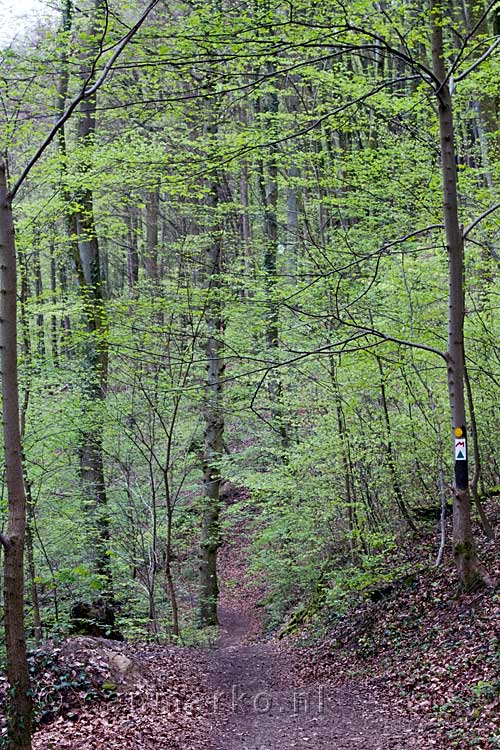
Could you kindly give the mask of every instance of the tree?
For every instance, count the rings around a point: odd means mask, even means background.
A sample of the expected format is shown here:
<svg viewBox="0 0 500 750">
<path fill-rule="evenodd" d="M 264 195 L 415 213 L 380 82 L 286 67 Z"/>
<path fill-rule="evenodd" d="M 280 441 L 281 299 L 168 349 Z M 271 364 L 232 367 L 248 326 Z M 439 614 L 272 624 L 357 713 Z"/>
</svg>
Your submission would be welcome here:
<svg viewBox="0 0 500 750">
<path fill-rule="evenodd" d="M 85 513 L 90 522 L 89 545 L 95 552 L 95 570 L 103 581 L 103 596 L 113 603 L 113 585 L 109 554 L 109 524 L 102 440 L 102 422 L 107 389 L 109 356 L 108 349 L 108 328 L 105 291 L 99 242 L 96 231 L 93 204 L 93 193 L 88 177 L 91 168 L 96 134 L 96 93 L 84 98 L 79 107 L 77 146 L 79 154 L 79 186 L 72 200 L 77 207 L 71 217 L 70 226 L 74 226 L 78 251 L 75 258 L 81 298 L 88 337 L 85 343 L 85 366 L 83 391 L 86 396 L 79 451 Z M 101 0 L 96 0 L 87 34 L 88 43 L 83 58 L 83 77 L 84 86 L 92 81 L 95 63 L 105 31 L 104 20 L 105 9 Z"/>
<path fill-rule="evenodd" d="M 464 348 L 464 241 L 458 213 L 457 163 L 452 102 L 449 85 L 449 78 L 445 66 L 443 38 L 443 6 L 438 0 L 431 5 L 433 71 L 436 79 L 436 93 L 438 104 L 443 190 L 443 212 L 449 263 L 448 292 L 448 339 L 447 360 L 449 401 L 454 441 L 455 476 L 454 481 L 455 493 L 453 539 L 455 560 L 461 584 L 467 590 L 471 590 L 484 581 L 484 575 L 478 561 L 471 525 L 471 507 L 467 461 L 464 368 L 465 357 Z M 464 443 L 463 453 L 459 449 Z"/>
<path fill-rule="evenodd" d="M 205 303 L 206 338 L 204 347 L 206 359 L 206 393 L 204 409 L 205 425 L 203 459 L 203 496 L 200 547 L 200 573 L 199 618 L 201 627 L 218 625 L 217 602 L 219 591 L 217 573 L 217 552 L 221 543 L 220 528 L 220 495 L 221 479 L 219 463 L 223 453 L 224 411 L 222 394 L 225 365 L 222 354 L 224 343 L 224 327 L 222 301 L 222 234 L 218 215 L 220 192 L 217 171 L 210 175 L 205 203 L 206 213 L 207 244 L 203 260 L 203 281 L 206 294 Z M 215 139 L 217 132 L 216 113 L 212 110 L 208 115 L 206 133 Z"/>
<path fill-rule="evenodd" d="M 4 579 L 5 629 L 7 656 L 7 674 L 10 687 L 10 697 L 8 709 L 9 730 L 9 744 L 12 750 L 31 750 L 32 707 L 24 625 L 24 551 L 26 528 L 26 498 L 24 484 L 19 406 L 17 334 L 17 268 L 12 209 L 7 186 L 5 163 L 0 163 L 0 336 L 4 457 L 8 497 L 8 527 L 6 535 L 0 537 L 4 550 Z"/>
</svg>

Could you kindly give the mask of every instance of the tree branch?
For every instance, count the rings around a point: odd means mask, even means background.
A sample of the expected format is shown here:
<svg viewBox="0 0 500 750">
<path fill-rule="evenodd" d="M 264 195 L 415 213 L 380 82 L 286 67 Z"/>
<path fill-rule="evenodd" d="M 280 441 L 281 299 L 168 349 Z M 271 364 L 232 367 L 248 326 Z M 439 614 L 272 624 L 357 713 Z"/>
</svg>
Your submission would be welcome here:
<svg viewBox="0 0 500 750">
<path fill-rule="evenodd" d="M 448 362 L 448 357 L 447 353 L 437 348 L 416 342 L 405 340 L 400 338 L 385 334 L 382 332 L 375 329 L 371 329 L 364 327 L 360 327 L 365 333 L 376 336 L 384 341 L 390 342 L 410 348 L 417 349 L 438 355 Z M 345 324 L 345 320 L 341 322 Z"/>
<path fill-rule="evenodd" d="M 486 19 L 491 11 L 497 3 L 498 0 L 492 0 L 488 6 L 473 27 L 471 28 L 463 39 L 462 45 L 449 69 L 445 80 L 443 84 L 449 81 L 452 77 L 454 72 L 458 67 L 469 42 L 474 36 Z"/>
<path fill-rule="evenodd" d="M 454 83 L 460 82 L 464 79 L 476 68 L 490 56 L 500 43 L 500 35 L 493 44 L 486 50 L 484 54 L 477 59 L 471 66 L 462 73 L 457 76 L 453 79 Z"/>
<path fill-rule="evenodd" d="M 481 222 L 491 214 L 500 208 L 500 202 L 490 207 L 471 223 L 463 233 L 463 239 L 465 240 L 470 232 L 472 232 L 478 225 Z"/>
</svg>

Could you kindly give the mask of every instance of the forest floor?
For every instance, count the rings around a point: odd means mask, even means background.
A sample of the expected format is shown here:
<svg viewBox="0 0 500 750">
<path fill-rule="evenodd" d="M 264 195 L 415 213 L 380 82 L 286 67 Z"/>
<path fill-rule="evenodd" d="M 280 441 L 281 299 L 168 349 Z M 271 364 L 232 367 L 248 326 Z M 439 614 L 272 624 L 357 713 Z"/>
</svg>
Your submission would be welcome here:
<svg viewBox="0 0 500 750">
<path fill-rule="evenodd" d="M 221 627 L 219 639 L 211 648 L 165 647 L 154 645 L 132 645 L 92 638 L 69 639 L 61 647 L 47 651 L 47 683 L 56 681 L 50 670 L 54 656 L 59 656 L 60 670 L 67 682 L 74 682 L 80 668 L 93 671 L 96 685 L 120 683 L 121 693 L 106 701 L 98 700 L 88 703 L 81 697 L 57 716 L 48 716 L 48 723 L 36 732 L 34 750 L 196 750 L 302 750 L 314 748 L 345 750 L 362 747 L 366 750 L 397 750 L 412 747 L 414 730 L 398 711 L 374 695 L 350 686 L 330 687 L 326 681 L 301 680 L 300 674 L 306 657 L 290 643 L 263 637 L 257 602 L 263 592 L 243 582 L 245 571 L 244 548 L 227 547 L 220 558 L 228 584 L 222 590 L 220 612 Z"/>
<path fill-rule="evenodd" d="M 220 606 L 221 629 L 217 642 L 206 648 L 122 644 L 90 638 L 85 655 L 85 639 L 73 639 L 72 668 L 60 667 L 66 681 L 73 684 L 74 704 L 49 718 L 35 735 L 34 750 L 279 750 L 354 750 L 412 750 L 493 750 L 500 748 L 498 687 L 500 680 L 498 638 L 500 608 L 498 582 L 500 578 L 498 545 L 489 545 L 481 552 L 496 580 L 496 589 L 450 598 L 450 566 L 395 587 L 381 602 L 366 601 L 332 622 L 320 639 L 308 640 L 308 633 L 281 639 L 263 635 L 261 608 L 257 606 L 265 591 L 246 579 L 246 545 L 244 537 L 221 550 L 222 587 Z M 117 696 L 112 689 L 109 700 L 87 701 L 76 684 L 79 669 L 94 670 L 97 683 L 120 681 L 115 672 L 109 678 L 110 652 L 125 676 Z"/>
</svg>

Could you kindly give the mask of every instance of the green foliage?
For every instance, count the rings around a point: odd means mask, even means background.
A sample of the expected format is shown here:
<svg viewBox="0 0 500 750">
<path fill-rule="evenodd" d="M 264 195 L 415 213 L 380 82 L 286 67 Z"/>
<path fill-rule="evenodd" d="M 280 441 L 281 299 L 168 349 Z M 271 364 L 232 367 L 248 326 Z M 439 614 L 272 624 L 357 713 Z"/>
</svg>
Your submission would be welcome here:
<svg viewBox="0 0 500 750">
<path fill-rule="evenodd" d="M 274 628 L 298 611 L 314 617 L 323 606 L 342 613 L 351 597 L 362 596 L 405 572 L 385 569 L 384 560 L 395 544 L 412 549 L 408 529 L 415 507 L 439 507 L 439 468 L 451 476 L 445 364 L 434 350 L 445 350 L 447 257 L 442 228 L 442 200 L 437 119 L 424 67 L 430 65 L 429 9 L 409 0 L 393 3 L 387 14 L 368 0 L 347 4 L 325 2 L 288 6 L 181 3 L 169 10 L 159 6 L 97 95 L 97 132 L 83 142 L 78 136 L 79 112 L 66 124 L 64 149 L 54 141 L 30 175 L 15 204 L 21 276 L 20 364 L 25 416 L 24 447 L 32 529 L 34 580 L 40 598 L 44 635 L 66 631 L 73 601 L 106 590 L 106 577 L 95 571 L 96 539 L 104 522 L 110 529 L 104 552 L 112 571 L 121 629 L 130 637 L 171 638 L 172 606 L 164 576 L 169 555 L 179 602 L 184 642 L 196 642 L 194 623 L 206 408 L 206 307 L 220 301 L 224 320 L 222 396 L 226 453 L 213 463 L 224 479 L 249 490 L 251 496 L 227 507 L 223 527 L 229 535 L 235 521 L 250 515 L 254 522 L 251 574 L 266 584 L 268 622 Z M 81 85 L 81 57 L 96 40 L 88 33 L 86 13 L 76 12 L 72 32 L 40 29 L 36 43 L 2 51 L 8 87 L 0 140 L 14 180 L 55 115 L 61 76 L 68 73 L 68 102 Z M 497 200 L 500 171 L 497 110 L 499 57 L 497 50 L 460 82 L 459 75 L 486 50 L 492 30 L 490 18 L 461 58 L 456 45 L 467 33 L 456 8 L 445 24 L 446 57 L 457 62 L 454 98 L 462 223 L 467 226 Z M 498 394 L 498 214 L 492 211 L 469 236 L 466 246 L 466 345 L 485 486 L 498 484 L 495 434 Z M 98 243 L 108 324 L 92 331 L 74 263 L 80 241 L 72 222 L 86 207 L 83 192 L 89 190 Z M 91 435 L 97 436 L 104 460 L 107 506 L 98 509 L 82 481 L 80 459 Z M 99 72 L 135 10 L 134 3 L 115 3 Z M 220 286 L 208 288 L 205 249 L 221 236 L 222 244 Z M 105 398 L 95 398 L 100 372 L 91 370 L 89 354 L 109 348 L 109 371 Z M 415 64 L 393 54 L 402 41 Z M 267 226 L 273 212 L 277 235 L 274 245 Z M 274 320 L 278 345 L 270 346 L 268 332 Z M 1 488 L 0 513 L 5 518 L 5 488 Z M 278 102 L 277 113 L 266 105 L 273 96 Z M 215 183 L 218 202 L 209 204 Z"/>
</svg>

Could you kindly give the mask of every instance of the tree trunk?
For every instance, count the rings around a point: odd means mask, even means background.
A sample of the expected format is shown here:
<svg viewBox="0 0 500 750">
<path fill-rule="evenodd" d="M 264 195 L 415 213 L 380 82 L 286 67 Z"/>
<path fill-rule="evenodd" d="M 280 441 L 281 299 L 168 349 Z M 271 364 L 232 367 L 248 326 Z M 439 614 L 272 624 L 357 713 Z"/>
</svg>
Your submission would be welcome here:
<svg viewBox="0 0 500 750">
<path fill-rule="evenodd" d="M 341 456 L 343 468 L 345 493 L 345 502 L 348 514 L 349 532 L 349 543 L 352 557 L 354 560 L 358 538 L 363 549 L 367 549 L 364 537 L 363 529 L 359 522 L 357 510 L 357 501 L 353 475 L 349 434 L 341 396 L 340 388 L 334 356 L 329 354 L 329 369 L 337 415 L 337 425 L 340 441 Z"/>
<path fill-rule="evenodd" d="M 167 529 L 166 542 L 165 565 L 165 576 L 166 592 L 170 602 L 172 618 L 172 635 L 178 638 L 180 636 L 179 612 L 178 607 L 177 598 L 172 570 L 172 541 L 173 519 L 173 512 L 171 506 L 167 512 Z"/>
<path fill-rule="evenodd" d="M 495 538 L 495 531 L 489 520 L 483 505 L 478 491 L 478 487 L 481 476 L 481 458 L 474 401 L 470 379 L 466 365 L 464 365 L 464 375 L 470 421 L 474 460 L 474 471 L 470 483 L 470 488 L 481 522 L 482 527 L 486 537 L 492 542 Z"/>
<path fill-rule="evenodd" d="M 243 298 L 250 296 L 246 288 L 245 288 L 252 276 L 252 247 L 251 243 L 252 237 L 252 229 L 249 211 L 249 181 L 248 166 L 245 161 L 241 168 L 239 189 L 240 188 L 239 234 L 242 242 L 242 250 L 244 261 L 244 271 L 247 283 L 242 285 L 241 296 Z"/>
<path fill-rule="evenodd" d="M 480 165 L 482 173 L 481 182 L 493 192 L 495 188 L 495 181 L 491 167 L 492 157 L 497 156 L 499 143 L 498 122 L 496 98 L 485 91 L 477 98 L 472 98 L 471 105 L 475 116 L 472 125 L 473 137 L 479 146 L 481 161 Z M 484 9 L 482 3 L 475 3 L 471 0 L 462 0 L 461 7 L 465 33 L 470 34 L 472 30 L 479 21 Z M 495 35 L 494 25 L 487 21 L 481 30 L 488 32 L 491 36 Z"/>
<path fill-rule="evenodd" d="M 60 354 L 70 357 L 72 351 L 68 344 L 69 338 L 71 334 L 71 320 L 69 314 L 63 314 L 63 315 L 60 321 L 61 341 Z M 65 308 L 68 297 L 68 277 L 67 270 L 64 264 L 61 264 L 59 271 L 59 278 L 61 289 L 61 301 L 63 304 Z"/>
<path fill-rule="evenodd" d="M 217 462 L 223 452 L 224 416 L 222 406 L 222 378 L 224 367 L 221 357 L 223 329 L 221 305 L 219 294 L 221 266 L 221 242 L 215 238 L 206 252 L 207 270 L 207 288 L 209 297 L 206 307 L 207 339 L 205 347 L 207 366 L 205 417 L 205 446 L 203 464 L 204 503 L 202 519 L 200 574 L 200 625 L 205 626 L 218 624 L 217 611 L 218 586 L 217 575 L 217 553 L 220 542 L 219 518 L 220 508 L 220 489 L 221 479 Z"/>
<path fill-rule="evenodd" d="M 81 166 L 82 184 L 77 197 L 78 209 L 74 214 L 77 236 L 78 254 L 76 258 L 79 281 L 79 289 L 83 304 L 86 326 L 89 335 L 86 344 L 85 357 L 87 361 L 88 377 L 84 387 L 89 403 L 89 411 L 93 412 L 89 425 L 81 430 L 80 469 L 87 512 L 92 522 L 89 541 L 94 555 L 94 567 L 97 574 L 103 577 L 104 585 L 103 597 L 113 602 L 112 574 L 108 552 L 110 536 L 102 441 L 102 405 L 106 397 L 108 373 L 108 343 L 107 336 L 108 326 L 104 284 L 102 274 L 99 244 L 95 226 L 92 189 L 85 182 L 86 174 L 91 167 L 93 141 L 96 128 L 96 97 L 92 96 L 81 103 L 78 127 L 78 138 L 80 146 L 91 151 L 84 154 Z M 84 65 L 84 76 L 88 75 L 91 63 L 96 53 L 95 45 L 102 12 L 102 0 L 97 0 L 89 34 L 89 47 Z"/>
<path fill-rule="evenodd" d="M 292 164 L 289 168 L 288 172 L 287 191 L 287 260 L 288 282 L 293 285 L 296 281 L 298 260 L 299 234 L 299 203 L 297 181 L 300 176 L 300 170 L 296 165 Z"/>
<path fill-rule="evenodd" d="M 160 189 L 158 184 L 154 189 L 148 192 L 146 200 L 146 244 L 144 260 L 144 264 L 147 276 L 155 285 L 159 278 L 158 259 L 159 227 L 160 211 Z"/>
<path fill-rule="evenodd" d="M 139 255 L 137 247 L 137 211 L 134 205 L 130 204 L 126 209 L 127 239 L 127 280 L 130 293 L 134 295 L 136 284 L 137 286 L 139 275 Z"/>
<path fill-rule="evenodd" d="M 207 373 L 205 406 L 204 410 L 205 424 L 203 466 L 203 490 L 204 494 L 200 546 L 200 588 L 199 619 L 201 627 L 218 625 L 217 608 L 218 591 L 217 568 L 217 554 L 220 543 L 219 517 L 220 513 L 220 490 L 221 478 L 217 463 L 223 452 L 224 415 L 222 401 L 222 380 L 224 369 L 222 354 L 224 327 L 222 315 L 221 286 L 222 258 L 222 237 L 216 214 L 219 201 L 219 189 L 217 176 L 211 182 L 210 189 L 206 199 L 207 217 L 206 224 L 210 231 L 210 241 L 205 252 L 204 267 L 206 337 L 205 350 Z M 207 127 L 207 131 L 214 137 L 218 130 L 213 120 Z"/>
<path fill-rule="evenodd" d="M 397 471 L 397 462 L 395 458 L 392 440 L 392 431 L 386 393 L 385 381 L 385 377 L 381 358 L 375 354 L 380 377 L 380 386 L 382 407 L 384 419 L 386 436 L 386 442 L 385 446 L 394 495 L 396 499 L 396 503 L 409 528 L 416 534 L 417 529 L 406 504 Z"/>
<path fill-rule="evenodd" d="M 55 253 L 54 239 L 52 238 L 50 246 L 50 277 L 51 299 L 51 304 L 55 307 L 57 300 L 57 267 Z M 58 327 L 58 319 L 56 314 L 52 313 L 50 317 L 50 334 L 52 358 L 53 363 L 57 368 L 59 361 L 59 350 Z"/>
<path fill-rule="evenodd" d="M 459 221 L 456 159 L 452 102 L 445 69 L 442 25 L 443 21 L 443 10 L 440 0 L 434 0 L 431 6 L 432 30 L 432 53 L 434 74 L 441 84 L 437 92 L 439 119 L 443 187 L 443 209 L 449 268 L 448 281 L 448 389 L 455 453 L 460 459 L 455 461 L 453 528 L 453 545 L 454 557 L 461 587 L 465 590 L 472 590 L 484 581 L 482 570 L 478 560 L 471 525 L 471 504 L 468 483 L 468 472 L 466 448 L 460 454 L 461 442 L 466 446 L 466 430 L 464 380 L 464 251 L 463 236 Z"/>
<path fill-rule="evenodd" d="M 264 256 L 263 261 L 267 300 L 267 306 L 265 335 L 267 347 L 271 350 L 279 349 L 279 309 L 274 298 L 277 280 L 278 234 L 278 153 L 276 145 L 270 145 L 267 163 L 261 162 L 259 178 L 259 185 L 263 207 Z M 288 431 L 283 412 L 282 383 L 279 377 L 273 372 L 268 381 L 268 391 L 271 403 L 271 410 L 276 431 L 279 435 L 282 447 L 286 449 L 289 445 Z M 260 100 L 260 112 L 267 118 L 267 126 L 272 133 L 276 129 L 279 107 L 279 100 L 277 91 L 272 91 Z M 271 77 L 275 72 L 275 66 L 271 63 L 266 68 L 266 74 Z"/>
<path fill-rule="evenodd" d="M 23 252 L 20 263 L 20 318 L 22 334 L 22 350 L 27 370 L 24 379 L 23 393 L 20 411 L 20 422 L 23 472 L 26 498 L 26 554 L 30 583 L 31 600 L 33 612 L 34 635 L 36 644 L 40 646 L 42 635 L 42 628 L 35 566 L 32 530 L 34 522 L 34 506 L 32 494 L 32 486 L 27 472 L 24 445 L 27 417 L 31 393 L 31 374 L 33 361 L 29 321 L 26 307 L 30 294 L 27 257 Z"/>
<path fill-rule="evenodd" d="M 36 646 L 40 646 L 42 639 L 42 625 L 36 573 L 32 529 L 33 518 L 34 514 L 30 494 L 27 489 L 27 501 L 28 499 L 27 511 L 28 517 L 26 531 L 26 547 L 30 584 L 31 601 L 33 612 L 33 631 Z"/>
<path fill-rule="evenodd" d="M 33 263 L 35 282 L 35 292 L 37 303 L 38 304 L 42 303 L 43 293 L 43 281 L 39 250 L 36 246 L 33 252 Z M 44 316 L 42 312 L 37 312 L 36 316 L 37 336 L 36 345 L 37 353 L 42 361 L 45 356 L 46 351 L 45 344 L 45 331 Z"/>
<path fill-rule="evenodd" d="M 7 662 L 7 674 L 10 687 L 8 713 L 8 746 L 13 750 L 31 750 L 32 706 L 24 626 L 24 552 L 26 525 L 26 502 L 23 473 L 19 402 L 17 354 L 17 297 L 16 254 L 12 211 L 7 189 L 5 164 L 0 164 L 0 336 L 4 456 L 8 501 L 8 524 L 6 536 L 1 538 L 4 549 L 4 585 L 5 631 Z"/>
<path fill-rule="evenodd" d="M 287 255 L 286 258 L 288 278 L 288 282 L 293 285 L 296 281 L 298 264 L 299 236 L 299 192 L 298 181 L 301 175 L 300 169 L 292 160 L 288 168 L 287 191 L 287 221 L 286 244 Z M 293 128 L 299 130 L 297 115 L 300 110 L 297 89 L 299 81 L 297 76 L 291 75 L 289 79 L 289 85 L 287 97 L 286 96 L 288 113 L 293 117 Z"/>
</svg>

